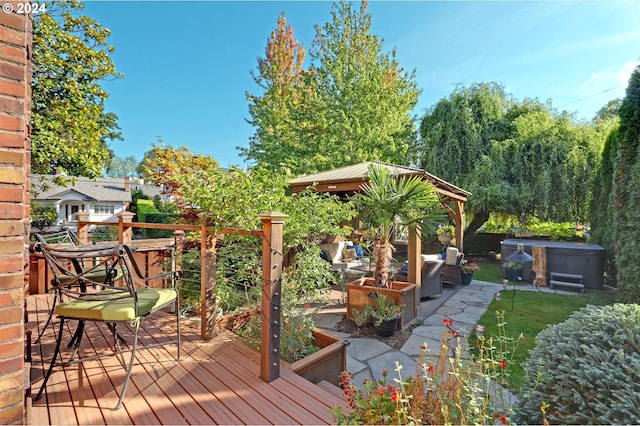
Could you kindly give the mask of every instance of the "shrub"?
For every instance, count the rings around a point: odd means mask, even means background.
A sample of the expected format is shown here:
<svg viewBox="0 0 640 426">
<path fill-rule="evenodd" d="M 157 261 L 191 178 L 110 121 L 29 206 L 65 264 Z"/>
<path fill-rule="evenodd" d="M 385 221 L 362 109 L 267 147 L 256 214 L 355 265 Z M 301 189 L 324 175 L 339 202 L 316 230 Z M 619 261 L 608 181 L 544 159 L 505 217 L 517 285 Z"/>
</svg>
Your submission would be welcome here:
<svg viewBox="0 0 640 426">
<path fill-rule="evenodd" d="M 573 314 L 564 322 L 547 328 L 538 335 L 527 368 L 527 381 L 517 407 L 516 422 L 542 424 L 543 420 L 541 410 L 544 409 L 549 422 L 567 424 L 640 424 L 640 410 L 638 400 L 640 393 L 640 304 L 616 304 L 602 307 L 587 306 Z"/>
<path fill-rule="evenodd" d="M 45 230 L 54 224 L 58 218 L 58 214 L 55 206 L 43 205 L 32 202 L 30 210 L 30 218 L 31 226 L 35 227 L 41 231 Z"/>
<path fill-rule="evenodd" d="M 179 214 L 173 213 L 147 212 L 145 215 L 145 223 L 157 223 L 168 224 L 175 223 L 180 216 Z M 169 238 L 173 237 L 174 231 L 169 229 L 170 230 L 162 229 L 143 229 L 143 234 L 148 238 Z"/>
<path fill-rule="evenodd" d="M 163 224 L 175 223 L 180 216 L 178 213 L 168 213 L 159 211 L 152 200 L 144 199 L 137 199 L 137 218 L 139 222 L 150 223 L 165 223 Z M 155 229 L 142 229 L 141 232 L 145 238 L 169 238 L 173 236 L 173 230 Z"/>
</svg>

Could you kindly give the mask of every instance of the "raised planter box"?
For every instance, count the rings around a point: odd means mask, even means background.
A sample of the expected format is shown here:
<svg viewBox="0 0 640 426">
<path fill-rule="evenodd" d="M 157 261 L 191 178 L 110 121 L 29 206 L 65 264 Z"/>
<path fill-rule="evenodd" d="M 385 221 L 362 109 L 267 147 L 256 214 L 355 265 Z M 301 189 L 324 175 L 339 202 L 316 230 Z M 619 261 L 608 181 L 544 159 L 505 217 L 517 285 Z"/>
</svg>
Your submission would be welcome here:
<svg viewBox="0 0 640 426">
<path fill-rule="evenodd" d="M 341 339 L 323 330 L 315 329 L 313 333 L 314 341 L 314 345 L 322 349 L 288 366 L 295 373 L 316 384 L 322 381 L 326 381 L 335 385 L 339 386 L 341 382 L 340 377 L 341 372 L 346 370 L 347 357 L 346 348 L 349 344 L 348 340 Z"/>
<path fill-rule="evenodd" d="M 373 285 L 373 279 L 366 278 L 361 286 L 360 280 L 347 284 L 347 300 L 346 315 L 348 319 L 355 321 L 353 310 L 362 311 L 366 306 L 375 304 L 375 299 L 369 296 L 370 293 L 384 294 L 393 298 L 397 303 L 405 305 L 403 314 L 398 324 L 399 328 L 405 328 L 414 322 L 417 314 L 416 293 L 416 284 L 396 281 L 391 281 L 391 288 L 380 288 Z"/>
</svg>

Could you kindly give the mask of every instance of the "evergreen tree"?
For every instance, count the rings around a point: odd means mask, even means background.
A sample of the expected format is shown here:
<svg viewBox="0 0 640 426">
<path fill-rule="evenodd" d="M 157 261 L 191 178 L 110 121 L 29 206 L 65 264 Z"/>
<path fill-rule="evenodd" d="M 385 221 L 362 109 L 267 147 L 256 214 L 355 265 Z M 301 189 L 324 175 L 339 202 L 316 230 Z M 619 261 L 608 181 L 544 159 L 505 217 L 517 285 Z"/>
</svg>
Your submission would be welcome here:
<svg viewBox="0 0 640 426">
<path fill-rule="evenodd" d="M 615 162 L 616 166 L 613 175 L 613 201 L 615 249 L 615 258 L 618 274 L 617 279 L 624 301 L 636 303 L 640 302 L 640 254 L 640 111 L 640 66 L 633 71 L 626 91 L 626 95 L 620 107 L 620 124 L 618 132 L 618 148 Z"/>
</svg>

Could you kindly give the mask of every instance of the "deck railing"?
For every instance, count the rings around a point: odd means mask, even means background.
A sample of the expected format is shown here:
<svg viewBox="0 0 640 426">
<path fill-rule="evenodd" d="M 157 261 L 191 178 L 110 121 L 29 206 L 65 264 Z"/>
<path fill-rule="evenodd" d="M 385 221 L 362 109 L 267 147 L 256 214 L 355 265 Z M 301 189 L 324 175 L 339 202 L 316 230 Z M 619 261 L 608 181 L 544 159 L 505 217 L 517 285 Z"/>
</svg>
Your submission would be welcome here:
<svg viewBox="0 0 640 426">
<path fill-rule="evenodd" d="M 201 334 L 202 339 L 211 339 L 215 334 L 215 323 L 217 311 L 216 296 L 216 240 L 220 235 L 232 234 L 258 237 L 262 239 L 262 289 L 261 370 L 261 378 L 268 382 L 279 377 L 280 355 L 280 317 L 283 246 L 282 237 L 285 215 L 275 212 L 261 213 L 262 230 L 245 230 L 234 228 L 217 229 L 212 226 L 179 224 L 142 223 L 132 221 L 134 213 L 124 212 L 117 214 L 118 222 L 103 222 L 89 221 L 89 213 L 81 212 L 77 214 L 77 230 L 80 243 L 89 244 L 89 227 L 93 225 L 97 226 L 118 227 L 118 242 L 122 244 L 136 244 L 136 261 L 145 267 L 144 271 L 150 275 L 154 275 L 161 265 L 169 246 L 179 252 L 182 248 L 182 241 L 186 231 L 197 231 L 200 236 L 200 259 L 201 263 L 200 284 L 201 308 L 200 312 Z M 43 260 L 34 253 L 31 259 L 30 293 L 44 293 L 48 280 L 48 272 Z M 168 238 L 151 240 L 133 240 L 133 228 L 172 230 L 174 236 L 173 240 Z M 181 265 L 177 264 L 176 268 L 180 271 Z"/>
</svg>

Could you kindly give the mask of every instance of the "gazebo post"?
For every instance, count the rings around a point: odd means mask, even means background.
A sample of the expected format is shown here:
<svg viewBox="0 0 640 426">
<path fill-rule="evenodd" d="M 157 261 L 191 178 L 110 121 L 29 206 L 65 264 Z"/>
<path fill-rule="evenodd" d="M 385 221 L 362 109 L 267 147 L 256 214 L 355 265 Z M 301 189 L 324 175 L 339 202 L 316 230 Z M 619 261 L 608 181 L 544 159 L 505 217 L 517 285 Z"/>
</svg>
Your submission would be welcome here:
<svg viewBox="0 0 640 426">
<path fill-rule="evenodd" d="M 463 253 L 463 249 L 464 245 L 463 243 L 464 223 L 464 202 L 459 200 L 455 201 L 456 206 L 455 211 L 454 220 L 456 228 L 456 246 L 459 252 Z"/>
<path fill-rule="evenodd" d="M 421 236 L 420 232 L 414 224 L 408 227 L 408 267 L 407 282 L 416 284 L 416 308 L 420 305 L 421 285 Z"/>
</svg>

